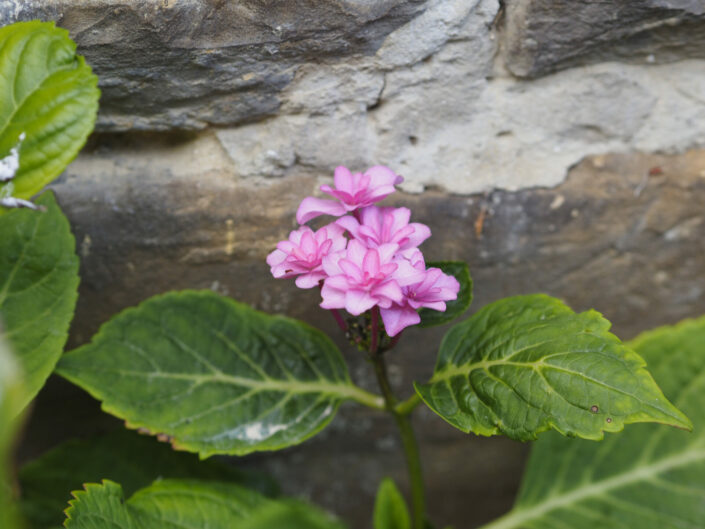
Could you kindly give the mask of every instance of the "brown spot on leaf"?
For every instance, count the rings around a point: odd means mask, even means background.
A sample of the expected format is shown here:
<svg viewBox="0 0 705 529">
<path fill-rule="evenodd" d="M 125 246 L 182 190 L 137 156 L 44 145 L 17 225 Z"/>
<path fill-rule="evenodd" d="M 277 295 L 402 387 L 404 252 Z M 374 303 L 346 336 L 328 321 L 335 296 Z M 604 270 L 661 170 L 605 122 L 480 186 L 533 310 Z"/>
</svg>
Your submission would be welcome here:
<svg viewBox="0 0 705 529">
<path fill-rule="evenodd" d="M 597 405 L 593 405 L 592 407 L 591 405 L 590 411 L 593 413 L 598 413 L 599 411 L 599 407 Z"/>
<path fill-rule="evenodd" d="M 612 421 L 612 418 L 608 417 L 607 419 L 606 417 L 606 422 L 609 423 L 613 422 Z"/>
</svg>

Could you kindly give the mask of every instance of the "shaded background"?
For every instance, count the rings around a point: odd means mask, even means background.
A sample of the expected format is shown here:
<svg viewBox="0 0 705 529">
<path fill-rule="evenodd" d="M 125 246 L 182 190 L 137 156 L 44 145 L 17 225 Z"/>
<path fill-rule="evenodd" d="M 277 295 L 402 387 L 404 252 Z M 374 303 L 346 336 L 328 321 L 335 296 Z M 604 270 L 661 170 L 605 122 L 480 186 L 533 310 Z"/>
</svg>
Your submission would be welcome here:
<svg viewBox="0 0 705 529">
<path fill-rule="evenodd" d="M 333 319 L 318 309 L 315 294 L 272 279 L 263 258 L 294 226 L 295 207 L 343 162 L 359 170 L 376 163 L 386 163 L 406 176 L 402 191 L 387 202 L 412 208 L 414 220 L 428 224 L 435 234 L 423 247 L 428 260 L 459 259 L 469 261 L 476 288 L 472 311 L 500 297 L 541 291 L 563 298 L 576 310 L 595 308 L 610 318 L 619 337 L 629 338 L 646 328 L 705 313 L 705 222 L 705 9 L 701 2 L 656 0 L 610 3 L 533 1 L 374 0 L 302 1 L 42 0 L 0 2 L 0 23 L 35 18 L 50 19 L 69 29 L 101 80 L 103 95 L 98 129 L 84 151 L 53 187 L 73 226 L 82 263 L 80 296 L 69 348 L 86 342 L 110 316 L 155 294 L 178 288 L 210 288 L 269 312 L 301 318 L 337 337 Z M 368 528 L 375 489 L 384 475 L 407 483 L 394 426 L 369 411 L 348 405 L 322 434 L 296 448 L 238 460 L 235 464 L 264 469 L 280 479 L 286 493 L 307 496 L 351 522 L 354 529 Z M 530 446 L 500 438 L 482 439 L 460 433 L 423 409 L 414 418 L 420 434 L 433 520 L 472 528 L 510 509 Z M 66 438 L 122 427 L 81 391 L 54 377 L 38 398 L 18 457 L 26 461 Z M 392 380 L 402 396 L 410 393 L 411 381 L 427 379 L 432 370 L 439 341 L 447 327 L 426 331 L 410 330 L 390 358 Z M 373 390 L 373 375 L 358 352 L 344 348 L 355 382 Z"/>
</svg>

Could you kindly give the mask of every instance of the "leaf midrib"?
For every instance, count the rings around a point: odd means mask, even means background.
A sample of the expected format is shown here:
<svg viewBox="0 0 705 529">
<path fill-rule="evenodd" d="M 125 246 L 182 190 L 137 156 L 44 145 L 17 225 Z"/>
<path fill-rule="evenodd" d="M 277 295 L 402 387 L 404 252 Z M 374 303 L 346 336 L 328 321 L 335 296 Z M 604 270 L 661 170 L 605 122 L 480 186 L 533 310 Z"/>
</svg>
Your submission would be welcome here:
<svg viewBox="0 0 705 529">
<path fill-rule="evenodd" d="M 242 387 L 247 387 L 259 391 L 269 391 L 304 394 L 309 393 L 319 393 L 336 395 L 344 399 L 349 399 L 378 404 L 380 408 L 383 407 L 382 399 L 348 382 L 339 383 L 323 381 L 295 381 L 271 379 L 259 380 L 228 375 L 222 372 L 202 374 L 151 372 L 135 371 L 112 369 L 95 369 L 92 371 L 102 371 L 114 374 L 147 378 L 156 378 L 194 381 L 198 385 L 216 382 L 220 382 Z M 73 377 L 61 367 L 56 371 L 70 379 Z"/>
<path fill-rule="evenodd" d="M 49 78 L 59 72 L 75 69 L 65 65 L 59 68 L 50 71 L 44 76 L 29 90 L 24 95 L 20 101 L 15 100 L 15 89 L 20 61 L 17 61 L 14 69 L 13 84 L 13 102 L 15 105 L 12 112 L 0 127 L 0 138 L 5 133 L 9 125 L 12 121 L 14 117 L 32 95 L 42 87 Z M 35 35 L 29 35 L 27 39 L 23 42 L 23 48 L 20 54 L 22 56 L 29 42 Z M 47 36 L 43 32 L 41 36 Z"/>
<path fill-rule="evenodd" d="M 602 481 L 576 488 L 564 494 L 547 498 L 542 502 L 530 508 L 517 507 L 508 514 L 482 527 L 481 529 L 515 529 L 525 523 L 536 519 L 548 513 L 588 498 L 601 496 L 606 492 L 644 480 L 649 480 L 661 474 L 679 467 L 684 467 L 698 462 L 705 461 L 705 449 L 687 451 L 678 455 L 663 459 L 650 465 L 635 468 L 627 472 Z"/>
<path fill-rule="evenodd" d="M 580 372 L 552 364 L 545 363 L 545 359 L 556 356 L 560 356 L 572 353 L 570 352 L 553 353 L 545 357 L 540 361 L 532 362 L 524 362 L 506 361 L 505 359 L 491 360 L 485 360 L 481 361 L 445 369 L 435 374 L 430 380 L 429 384 L 446 381 L 454 377 L 459 376 L 468 377 L 472 371 L 480 369 L 490 373 L 489 368 L 495 366 L 512 366 L 536 371 L 543 379 L 543 374 L 539 368 L 551 369 L 559 371 L 582 378 L 616 392 L 633 398 L 644 405 L 673 417 L 673 415 L 664 410 L 656 407 L 636 395 Z"/>
</svg>

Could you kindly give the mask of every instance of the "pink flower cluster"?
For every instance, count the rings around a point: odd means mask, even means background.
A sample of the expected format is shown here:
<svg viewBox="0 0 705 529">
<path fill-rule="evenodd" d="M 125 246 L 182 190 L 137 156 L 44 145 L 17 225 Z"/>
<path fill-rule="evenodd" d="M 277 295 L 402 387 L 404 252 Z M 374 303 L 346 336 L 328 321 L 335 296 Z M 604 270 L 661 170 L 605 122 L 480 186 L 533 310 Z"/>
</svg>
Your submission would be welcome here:
<svg viewBox="0 0 705 529">
<path fill-rule="evenodd" d="M 388 336 L 395 336 L 406 327 L 420 322 L 419 309 L 424 307 L 439 311 L 446 311 L 445 302 L 456 299 L 459 289 L 459 281 L 436 268 L 426 268 L 424 258 L 418 246 L 431 235 L 430 229 L 421 223 L 409 223 L 411 212 L 406 208 L 379 207 L 374 204 L 390 195 L 402 178 L 385 166 L 375 166 L 362 173 L 352 173 L 342 165 L 335 170 L 334 188 L 324 185 L 320 189 L 336 200 L 328 200 L 309 197 L 303 200 L 297 212 L 297 220 L 301 225 L 323 214 L 341 218 L 315 231 L 305 225 L 290 233 L 289 240 L 281 241 L 266 259 L 275 278 L 296 278 L 296 285 L 301 288 L 321 287 L 322 307 L 328 309 L 344 309 L 356 316 L 378 306 Z"/>
</svg>

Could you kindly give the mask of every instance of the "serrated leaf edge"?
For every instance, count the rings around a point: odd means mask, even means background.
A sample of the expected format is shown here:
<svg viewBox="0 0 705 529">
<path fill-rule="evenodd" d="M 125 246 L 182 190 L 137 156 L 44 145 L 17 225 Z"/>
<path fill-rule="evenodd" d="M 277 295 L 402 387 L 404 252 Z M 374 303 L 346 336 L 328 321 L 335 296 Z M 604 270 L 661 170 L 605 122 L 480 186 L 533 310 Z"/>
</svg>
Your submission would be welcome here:
<svg viewBox="0 0 705 529">
<path fill-rule="evenodd" d="M 17 413 L 21 413 L 37 395 L 44 385 L 61 358 L 65 346 L 69 336 L 69 330 L 75 314 L 79 288 L 81 279 L 79 274 L 80 260 L 75 251 L 76 241 L 69 222 L 67 218 L 61 209 L 52 190 L 42 192 L 37 201 L 39 205 L 54 206 L 59 212 L 65 233 L 72 249 L 70 258 L 75 265 L 75 272 L 70 283 L 67 287 L 64 296 L 59 300 L 64 301 L 69 299 L 72 305 L 69 319 L 58 333 L 51 334 L 55 337 L 59 336 L 63 337 L 63 344 L 53 360 L 52 369 L 48 371 L 42 383 L 36 390 L 28 392 L 26 383 L 24 384 L 25 392 Z M 46 218 L 42 217 L 48 214 L 48 212 L 34 212 L 38 217 L 35 229 L 35 236 L 39 225 Z M 0 305 L 6 300 L 6 293 L 3 289 L 0 293 Z M 5 336 L 13 332 L 0 329 L 0 336 Z M 34 236 L 26 243 L 31 245 Z M 9 343 L 13 341 L 8 338 Z"/>
<path fill-rule="evenodd" d="M 62 524 L 65 528 L 69 520 L 73 520 L 74 511 L 78 508 L 78 504 L 83 500 L 81 499 L 90 493 L 90 489 L 98 489 L 107 486 L 114 486 L 118 488 L 120 492 L 123 503 L 124 501 L 124 493 L 121 485 L 120 484 L 108 479 L 104 479 L 99 483 L 83 483 L 83 490 L 75 490 L 70 493 L 73 499 L 69 500 L 67 509 L 66 507 L 63 512 L 66 518 Z"/>
<path fill-rule="evenodd" d="M 284 443 L 265 448 L 255 447 L 223 451 L 217 449 L 207 450 L 197 447 L 196 443 L 184 441 L 170 435 L 152 431 L 152 426 L 141 421 L 130 421 L 123 412 L 104 402 L 99 388 L 89 387 L 70 374 L 62 370 L 60 362 L 54 372 L 88 392 L 92 396 L 101 402 L 102 410 L 123 420 L 127 428 L 144 432 L 170 443 L 174 449 L 198 454 L 202 460 L 215 455 L 231 455 L 242 456 L 257 452 L 274 451 L 289 447 L 292 443 Z M 299 393 L 318 393 L 336 398 L 330 405 L 330 413 L 319 426 L 303 436 L 300 442 L 304 442 L 319 433 L 333 420 L 342 401 L 347 400 L 355 400 L 359 402 L 366 402 L 373 407 L 383 408 L 383 399 L 367 392 L 352 383 L 346 366 L 344 374 L 346 383 L 333 384 L 302 384 L 311 390 L 294 392 Z M 330 338 L 305 322 L 279 315 L 271 315 L 254 309 L 250 306 L 209 290 L 184 290 L 169 292 L 151 297 L 136 306 L 125 309 L 102 325 L 97 334 L 92 338 L 90 343 L 69 352 L 64 356 L 70 355 L 92 345 L 102 337 L 106 327 L 116 318 L 138 312 L 143 305 L 158 300 L 179 297 L 197 296 L 203 298 L 217 296 L 218 299 L 234 306 L 246 308 L 266 317 L 291 322 L 319 333 L 321 337 L 338 351 L 337 347 Z M 237 381 L 242 384 L 254 386 L 249 379 L 243 379 L 225 374 L 223 381 Z M 264 383 L 261 387 L 284 389 L 303 385 L 283 383 L 268 386 Z M 204 378 L 213 379 L 213 375 L 208 375 Z"/>
<path fill-rule="evenodd" d="M 691 432 L 693 428 L 692 421 L 667 399 L 647 368 L 647 362 L 628 344 L 623 342 L 615 335 L 608 331 L 612 324 L 601 313 L 593 309 L 588 310 L 577 314 L 561 301 L 566 308 L 577 317 L 597 317 L 605 328 L 606 338 L 611 339 L 623 346 L 625 355 L 639 365 L 635 374 L 648 377 L 658 391 L 658 395 L 670 406 L 670 410 L 657 410 L 671 416 L 676 422 L 668 422 L 654 418 L 644 413 L 632 414 L 631 418 L 622 419 L 619 423 L 614 422 L 609 430 L 601 429 L 593 436 L 588 436 L 575 432 L 567 432 L 557 426 L 550 415 L 547 419 L 546 423 L 526 437 L 519 440 L 526 441 L 536 440 L 539 434 L 552 429 L 563 435 L 598 441 L 603 440 L 605 432 L 614 433 L 621 432 L 627 424 L 648 422 L 667 425 Z M 501 421 L 491 409 L 494 425 L 493 429 L 472 426 L 466 429 L 460 427 L 435 410 L 435 406 L 424 396 L 424 389 L 430 389 L 432 384 L 458 376 L 467 376 L 476 369 L 494 365 L 508 365 L 507 358 L 498 360 L 475 362 L 470 362 L 454 369 L 446 367 L 434 373 L 430 381 L 423 384 L 414 381 L 414 388 L 417 394 L 425 404 L 450 425 L 464 432 L 489 437 L 495 435 L 503 434 Z M 532 294 L 518 297 L 527 297 L 538 296 L 554 299 L 544 294 Z M 533 369 L 533 363 L 521 363 Z M 657 328 L 656 330 L 643 333 L 658 332 Z M 442 350 L 443 341 L 438 349 Z M 518 352 L 513 352 L 510 358 Z"/>
</svg>

